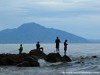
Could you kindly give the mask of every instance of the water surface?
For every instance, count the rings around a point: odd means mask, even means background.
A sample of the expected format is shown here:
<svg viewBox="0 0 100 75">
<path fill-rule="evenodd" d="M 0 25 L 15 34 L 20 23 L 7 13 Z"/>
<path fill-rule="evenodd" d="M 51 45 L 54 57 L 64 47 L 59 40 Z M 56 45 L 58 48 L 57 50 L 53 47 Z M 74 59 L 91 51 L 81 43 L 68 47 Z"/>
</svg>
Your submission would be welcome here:
<svg viewBox="0 0 100 75">
<path fill-rule="evenodd" d="M 70 75 L 72 75 L 77 74 L 75 75 L 80 75 L 84 74 L 85 71 L 85 75 L 100 75 L 100 48 L 100 44 L 69 44 L 68 47 L 67 55 L 72 59 L 72 62 L 68 63 L 64 63 L 60 62 L 56 63 L 49 63 L 43 60 L 39 60 L 39 62 L 41 66 L 42 67 L 19 67 L 9 66 L 11 67 L 6 66 L 0 67 L 0 75 L 67 75 L 65 74 Z M 13 53 L 11 54 L 15 53 L 17 54 L 18 52 L 19 44 L 0 44 L 0 53 Z M 44 52 L 47 54 L 51 52 L 55 52 L 55 44 L 42 44 L 40 45 L 44 47 Z M 28 53 L 31 50 L 36 48 L 35 45 L 36 44 L 23 44 L 24 50 L 24 52 Z M 64 52 L 63 48 L 63 44 L 61 44 L 60 47 L 60 53 L 63 57 Z M 92 56 L 96 56 L 99 58 L 92 58 Z M 81 62 L 83 63 L 76 63 L 78 62 L 82 61 Z M 80 58 L 85 58 L 83 59 Z"/>
</svg>

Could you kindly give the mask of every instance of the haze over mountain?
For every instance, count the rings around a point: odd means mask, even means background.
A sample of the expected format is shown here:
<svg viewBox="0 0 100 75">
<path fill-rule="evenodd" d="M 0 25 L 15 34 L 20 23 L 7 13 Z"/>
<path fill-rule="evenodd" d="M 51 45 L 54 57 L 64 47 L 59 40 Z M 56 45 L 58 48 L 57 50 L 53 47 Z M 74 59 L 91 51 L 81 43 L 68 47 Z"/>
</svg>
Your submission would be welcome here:
<svg viewBox="0 0 100 75">
<path fill-rule="evenodd" d="M 6 29 L 2 31 L 0 31 L 0 43 L 37 43 L 35 42 L 40 41 L 42 43 L 54 43 L 57 36 L 59 36 L 59 37 L 62 43 L 63 41 L 64 43 L 65 38 L 66 40 L 67 38 L 68 42 L 73 43 L 85 43 L 90 42 L 86 39 L 73 34 L 60 30 L 51 28 L 47 28 L 38 24 L 34 23 L 26 23 L 17 28 L 11 29 Z"/>
</svg>

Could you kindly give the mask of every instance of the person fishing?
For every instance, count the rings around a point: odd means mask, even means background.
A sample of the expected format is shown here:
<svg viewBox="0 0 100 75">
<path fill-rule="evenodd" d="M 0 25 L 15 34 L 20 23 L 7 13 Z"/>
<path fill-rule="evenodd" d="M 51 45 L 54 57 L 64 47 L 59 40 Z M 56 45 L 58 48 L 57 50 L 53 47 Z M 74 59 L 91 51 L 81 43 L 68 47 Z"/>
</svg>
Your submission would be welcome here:
<svg viewBox="0 0 100 75">
<path fill-rule="evenodd" d="M 66 55 L 67 48 L 68 42 L 67 44 L 67 40 L 65 40 L 64 45 L 64 55 Z"/>
<path fill-rule="evenodd" d="M 41 49 L 43 53 L 43 47 L 40 47 L 40 45 L 39 40 L 36 45 L 36 49 L 39 50 Z"/>
<path fill-rule="evenodd" d="M 55 41 L 56 45 L 56 52 L 59 53 L 59 50 L 60 40 L 58 36 Z"/>
<path fill-rule="evenodd" d="M 23 48 L 22 44 L 20 44 L 19 53 L 20 54 L 22 54 Z"/>
</svg>

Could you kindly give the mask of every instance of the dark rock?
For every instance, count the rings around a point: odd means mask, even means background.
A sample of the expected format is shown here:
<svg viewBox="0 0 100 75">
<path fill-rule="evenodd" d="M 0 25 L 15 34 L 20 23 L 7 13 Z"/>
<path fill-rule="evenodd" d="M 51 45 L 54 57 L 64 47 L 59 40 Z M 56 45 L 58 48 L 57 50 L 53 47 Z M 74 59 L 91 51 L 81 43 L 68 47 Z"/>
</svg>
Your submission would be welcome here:
<svg viewBox="0 0 100 75">
<path fill-rule="evenodd" d="M 16 60 L 11 58 L 6 58 L 6 63 L 7 61 L 8 65 L 15 65 L 16 64 Z"/>
<path fill-rule="evenodd" d="M 78 64 L 84 64 L 84 62 L 80 61 L 78 61 L 74 63 Z"/>
<path fill-rule="evenodd" d="M 38 63 L 38 59 L 43 59 L 47 61 L 48 62 L 54 63 L 55 62 L 69 62 L 72 60 L 67 56 L 60 57 L 62 56 L 58 53 L 50 53 L 47 55 L 43 52 L 39 50 L 35 49 L 33 51 L 32 49 L 29 53 L 15 54 L 0 54 L 0 66 L 16 66 L 16 65 L 20 67 L 31 67 L 40 66 L 39 61 Z M 96 58 L 94 55 L 93 58 Z"/>
<path fill-rule="evenodd" d="M 39 62 L 30 62 L 31 67 L 39 67 L 40 66 Z"/>
<path fill-rule="evenodd" d="M 19 67 L 31 67 L 40 66 L 40 64 L 39 64 L 37 59 L 34 57 L 34 58 L 30 56 L 23 58 L 21 62 L 16 65 Z"/>
<path fill-rule="evenodd" d="M 96 56 L 92 56 L 92 58 L 99 58 Z"/>
<path fill-rule="evenodd" d="M 47 55 L 45 60 L 49 62 L 61 62 L 61 55 L 58 53 L 51 53 Z"/>
<path fill-rule="evenodd" d="M 35 62 L 39 61 L 38 60 L 38 59 L 34 57 L 34 58 L 29 56 L 24 58 L 23 57 L 23 61 Z"/>
<path fill-rule="evenodd" d="M 28 61 L 24 61 L 16 65 L 19 67 L 30 67 L 31 66 L 29 62 Z"/>
<path fill-rule="evenodd" d="M 6 62 L 6 58 L 2 58 L 0 61 L 0 66 L 7 66 L 9 64 Z"/>
<path fill-rule="evenodd" d="M 34 62 L 24 61 L 16 65 L 19 67 L 37 67 L 35 66 L 39 67 L 41 65 L 37 62 Z"/>
<path fill-rule="evenodd" d="M 30 55 L 26 53 L 21 53 L 23 54 L 0 54 L 0 66 L 17 66 L 15 65 L 22 67 L 31 67 L 40 66 L 40 64 L 38 62 L 38 58 L 37 57 L 32 55 L 31 57 Z"/>
<path fill-rule="evenodd" d="M 31 56 L 34 60 L 38 61 L 38 57 L 37 56 L 31 55 Z"/>
<path fill-rule="evenodd" d="M 16 61 L 14 59 L 6 57 L 7 58 L 2 58 L 0 61 L 0 66 L 12 66 L 16 64 Z"/>
<path fill-rule="evenodd" d="M 35 50 L 31 50 L 29 53 L 29 55 L 33 56 L 31 55 L 36 56 L 39 58 L 45 58 L 46 56 L 47 55 L 43 52 L 37 49 L 33 49 Z"/>
<path fill-rule="evenodd" d="M 82 59 L 82 60 L 86 58 L 81 56 L 80 59 Z"/>
<path fill-rule="evenodd" d="M 18 54 L 24 57 L 26 57 L 30 55 L 26 53 L 21 53 L 23 54 Z"/>
<path fill-rule="evenodd" d="M 62 58 L 62 62 L 71 62 L 72 60 L 66 55 L 65 54 Z"/>
</svg>

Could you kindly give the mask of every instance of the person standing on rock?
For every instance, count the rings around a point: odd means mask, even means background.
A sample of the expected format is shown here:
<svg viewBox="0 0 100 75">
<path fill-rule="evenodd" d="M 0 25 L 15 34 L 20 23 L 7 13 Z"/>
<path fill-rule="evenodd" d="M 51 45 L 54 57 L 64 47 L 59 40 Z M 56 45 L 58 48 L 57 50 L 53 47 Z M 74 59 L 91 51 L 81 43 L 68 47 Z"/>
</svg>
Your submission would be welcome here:
<svg viewBox="0 0 100 75">
<path fill-rule="evenodd" d="M 36 45 L 36 49 L 38 50 L 42 49 L 42 53 L 43 51 L 43 47 L 40 47 L 40 45 L 39 40 Z"/>
<path fill-rule="evenodd" d="M 66 55 L 67 48 L 68 42 L 67 44 L 67 40 L 65 40 L 64 45 L 64 54 Z"/>
<path fill-rule="evenodd" d="M 59 53 L 59 50 L 60 40 L 58 36 L 55 41 L 56 45 L 56 52 Z"/>
<path fill-rule="evenodd" d="M 19 53 L 20 54 L 22 54 L 23 48 L 22 44 L 20 44 Z"/>
</svg>

